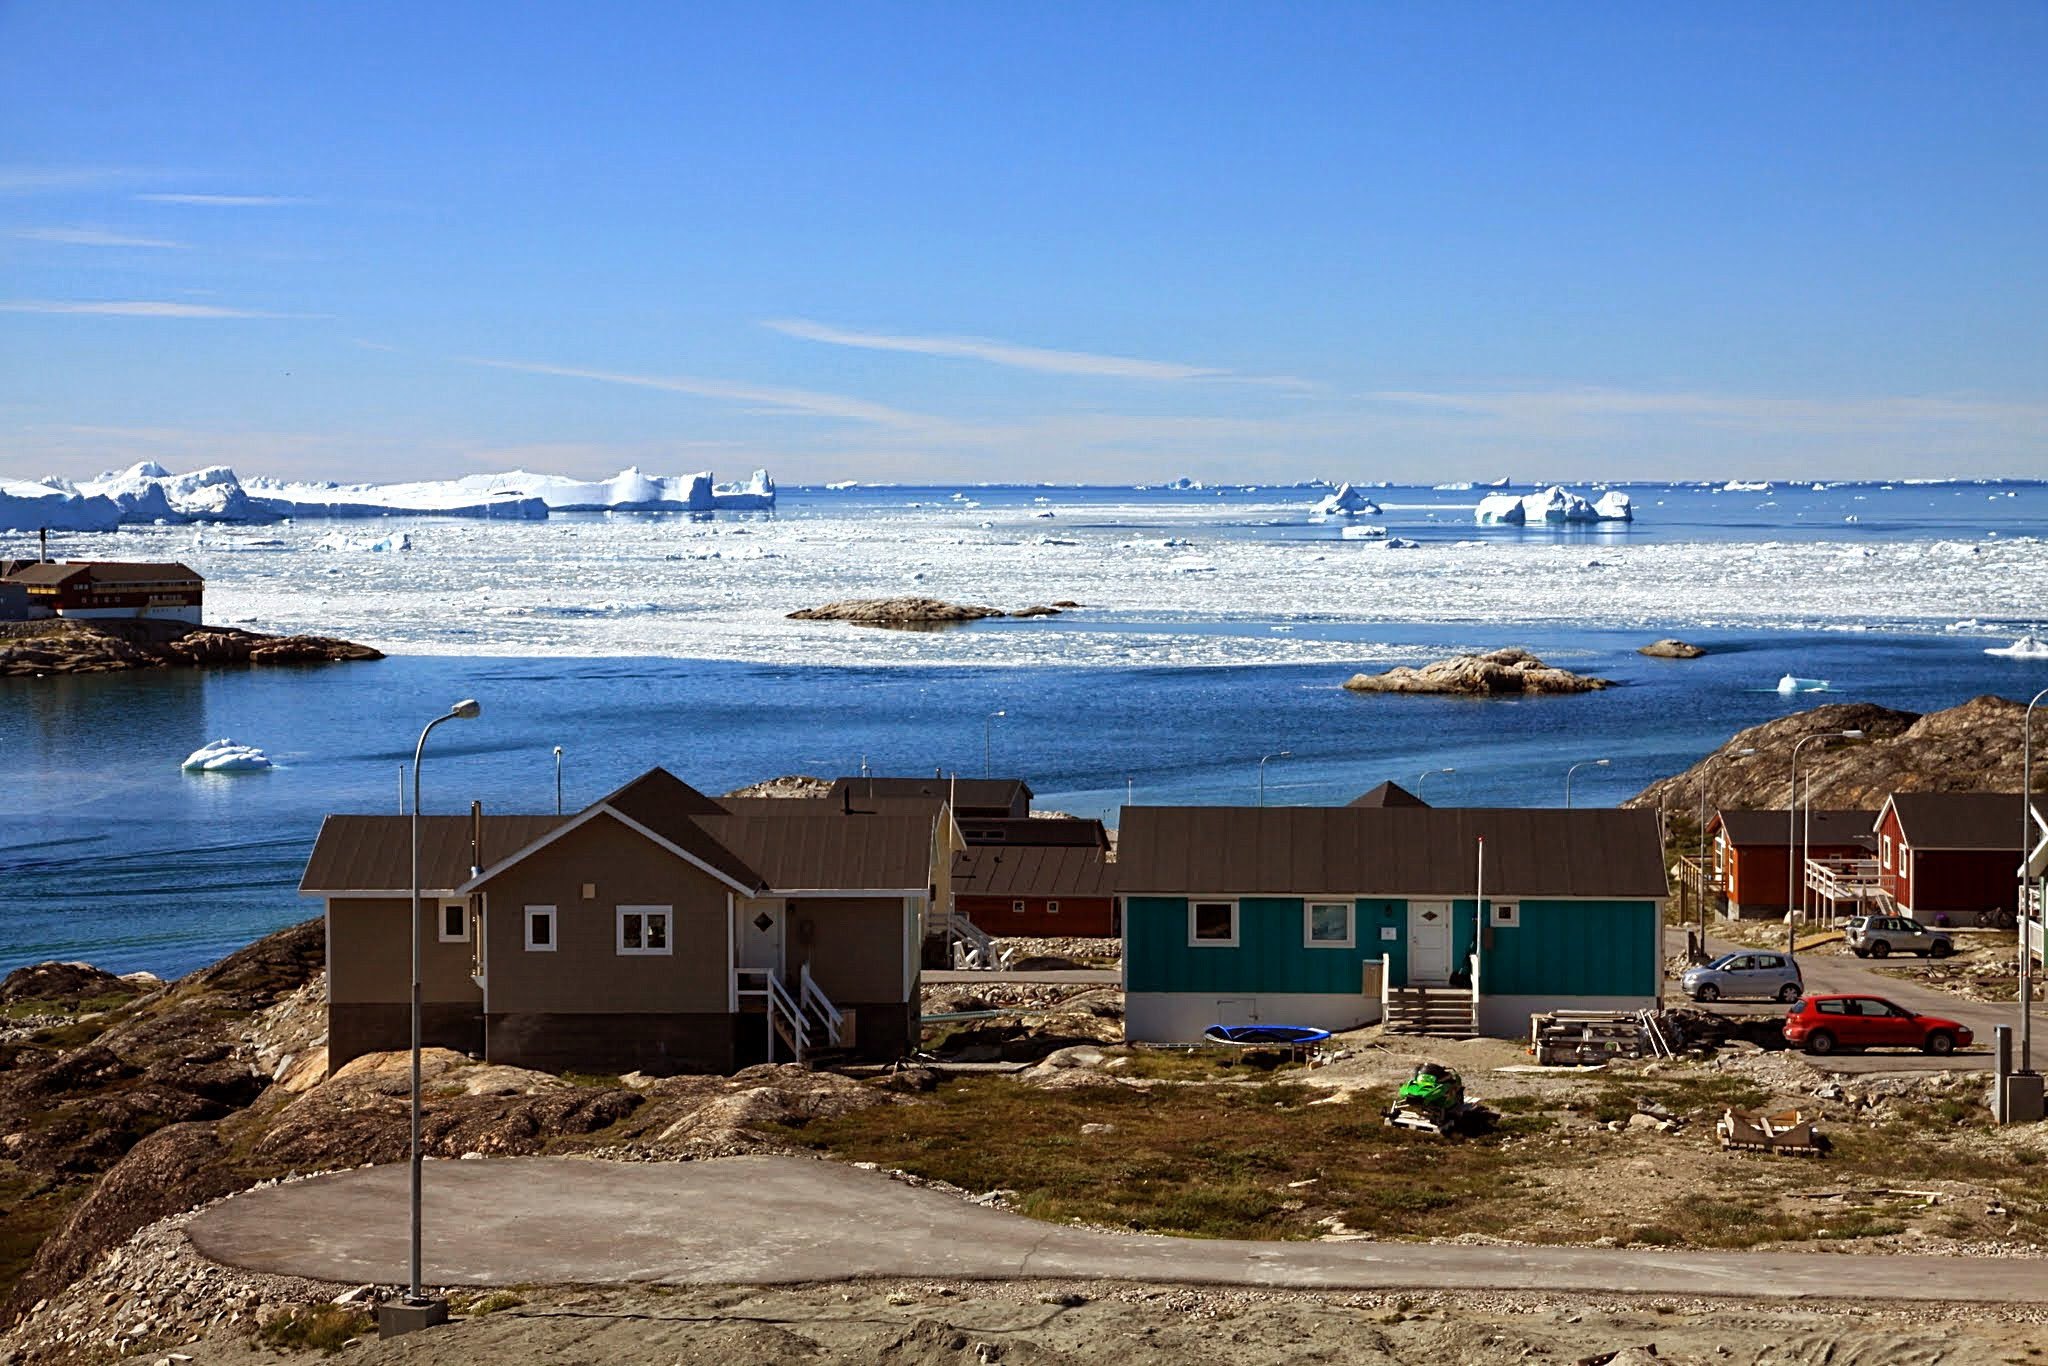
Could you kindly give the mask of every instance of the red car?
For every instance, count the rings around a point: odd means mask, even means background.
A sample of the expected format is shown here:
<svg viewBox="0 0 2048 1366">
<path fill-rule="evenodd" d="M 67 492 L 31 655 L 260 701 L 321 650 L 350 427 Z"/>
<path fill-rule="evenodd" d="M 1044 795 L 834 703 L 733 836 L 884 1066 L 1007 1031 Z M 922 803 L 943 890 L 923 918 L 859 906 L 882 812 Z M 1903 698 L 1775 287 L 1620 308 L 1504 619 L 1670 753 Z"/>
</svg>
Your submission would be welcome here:
<svg viewBox="0 0 2048 1366">
<path fill-rule="evenodd" d="M 1969 1028 L 1946 1018 L 1918 1015 L 1885 999 L 1871 996 L 1833 995 L 1806 997 L 1788 1013 L 1781 1032 L 1789 1044 L 1814 1054 L 1829 1054 L 1843 1048 L 1910 1047 L 1943 1056 L 1971 1043 L 1973 1036 Z"/>
</svg>

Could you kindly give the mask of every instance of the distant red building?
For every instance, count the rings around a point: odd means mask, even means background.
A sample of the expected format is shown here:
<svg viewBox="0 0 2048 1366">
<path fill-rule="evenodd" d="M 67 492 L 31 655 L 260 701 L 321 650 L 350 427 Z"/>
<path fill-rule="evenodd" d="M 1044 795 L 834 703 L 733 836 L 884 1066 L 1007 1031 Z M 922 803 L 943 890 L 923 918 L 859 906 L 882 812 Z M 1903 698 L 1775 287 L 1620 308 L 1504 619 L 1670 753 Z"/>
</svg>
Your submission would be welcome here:
<svg viewBox="0 0 2048 1366">
<path fill-rule="evenodd" d="M 1077 844 L 1035 845 L 983 844 L 956 853 L 954 868 L 955 909 L 991 936 L 1113 936 L 1122 933 L 1115 889 L 1115 867 L 1102 847 Z"/>
<path fill-rule="evenodd" d="M 1788 874 L 1803 856 L 1815 859 L 1867 859 L 1873 854 L 1876 812 L 1847 810 L 1817 810 L 1792 813 L 1781 810 L 1719 810 L 1709 822 L 1706 835 L 1711 847 L 1716 880 L 1727 898 L 1726 914 L 1732 918 L 1781 918 L 1787 911 Z M 1795 898 L 1806 883 L 1802 876 L 1793 885 Z"/>
<path fill-rule="evenodd" d="M 1893 793 L 1879 814 L 1877 822 L 1878 861 L 1883 889 L 1902 913 L 1925 923 L 2011 923 L 2018 907 L 2018 870 L 2022 855 L 2021 799 L 2018 793 L 1956 792 Z M 2048 806 L 2037 796 L 2035 809 L 2048 811 Z"/>
<path fill-rule="evenodd" d="M 156 619 L 201 624 L 204 586 L 201 576 L 181 563 L 32 561 L 10 563 L 1 578 L 26 597 L 26 614 L 32 618 L 61 617 L 79 619 Z"/>
</svg>

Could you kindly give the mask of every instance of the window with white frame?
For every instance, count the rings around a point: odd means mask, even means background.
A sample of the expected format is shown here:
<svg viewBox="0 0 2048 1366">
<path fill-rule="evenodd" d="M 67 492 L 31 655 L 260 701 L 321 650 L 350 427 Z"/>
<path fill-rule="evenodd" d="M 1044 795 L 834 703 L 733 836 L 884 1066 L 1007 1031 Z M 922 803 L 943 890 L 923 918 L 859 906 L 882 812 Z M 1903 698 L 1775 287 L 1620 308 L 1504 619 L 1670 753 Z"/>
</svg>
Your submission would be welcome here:
<svg viewBox="0 0 2048 1366">
<path fill-rule="evenodd" d="M 1049 900 L 1046 904 L 1046 909 L 1048 914 L 1059 914 L 1060 904 L 1057 900 Z"/>
<path fill-rule="evenodd" d="M 1026 908 L 1026 901 L 1022 899 L 1017 899 L 1012 902 L 1011 909 L 1013 913 L 1020 914 L 1025 912 Z"/>
<path fill-rule="evenodd" d="M 439 915 L 439 941 L 444 942 L 466 942 L 469 937 L 468 912 L 467 902 L 458 900 L 440 902 Z"/>
<path fill-rule="evenodd" d="M 1191 902 L 1189 912 L 1189 941 L 1191 946 L 1204 947 L 1236 947 L 1239 941 L 1238 907 L 1235 901 L 1204 900 Z"/>
<path fill-rule="evenodd" d="M 672 929 L 672 908 L 667 906 L 619 906 L 617 913 L 617 952 L 622 955 L 671 955 L 673 950 Z"/>
<path fill-rule="evenodd" d="M 554 905 L 536 905 L 525 907 L 525 947 L 527 951 L 544 952 L 554 952 L 557 946 L 557 911 Z"/>
<path fill-rule="evenodd" d="M 1488 924 L 1495 927 L 1508 928 L 1519 926 L 1519 904 L 1511 902 L 1493 902 L 1489 906 Z"/>
<path fill-rule="evenodd" d="M 1893 846 L 1891 837 L 1887 834 L 1880 837 L 1880 843 L 1882 867 L 1888 870 L 1893 867 Z"/>
<path fill-rule="evenodd" d="M 1348 948 L 1354 946 L 1355 936 L 1352 905 L 1347 902 L 1308 902 L 1304 909 L 1304 945 L 1310 948 Z"/>
</svg>

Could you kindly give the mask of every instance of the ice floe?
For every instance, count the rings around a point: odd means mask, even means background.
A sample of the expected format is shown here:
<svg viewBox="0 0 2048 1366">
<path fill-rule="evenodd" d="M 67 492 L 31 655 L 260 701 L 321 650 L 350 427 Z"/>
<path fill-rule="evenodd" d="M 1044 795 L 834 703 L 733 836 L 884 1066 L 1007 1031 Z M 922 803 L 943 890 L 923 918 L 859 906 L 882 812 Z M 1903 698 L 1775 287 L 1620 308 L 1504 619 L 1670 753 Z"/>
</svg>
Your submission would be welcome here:
<svg viewBox="0 0 2048 1366">
<path fill-rule="evenodd" d="M 1830 686 L 1828 680 L 1797 677 L 1789 674 L 1782 675 L 1776 686 L 1777 693 L 1788 695 L 1806 692 L 1828 691 Z"/>
<path fill-rule="evenodd" d="M 2035 659 L 2048 659 L 2048 640 L 2031 635 L 2023 635 L 2009 645 L 2001 647 L 1992 647 L 1985 650 L 1986 655 L 2014 658 Z"/>
<path fill-rule="evenodd" d="M 1348 483 L 1344 483 L 1313 506 L 1312 512 L 1319 515 L 1379 515 L 1382 509 L 1365 495 Z"/>
</svg>

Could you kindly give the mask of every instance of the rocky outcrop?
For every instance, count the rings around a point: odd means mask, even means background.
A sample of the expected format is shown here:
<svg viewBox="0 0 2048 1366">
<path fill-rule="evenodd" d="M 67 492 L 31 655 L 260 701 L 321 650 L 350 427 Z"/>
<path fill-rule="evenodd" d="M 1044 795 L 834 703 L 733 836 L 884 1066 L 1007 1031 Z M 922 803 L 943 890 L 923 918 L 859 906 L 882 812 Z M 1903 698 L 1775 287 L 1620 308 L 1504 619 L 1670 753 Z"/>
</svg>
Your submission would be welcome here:
<svg viewBox="0 0 2048 1366">
<path fill-rule="evenodd" d="M 157 621 L 82 621 L 59 619 L 0 626 L 0 676 L 28 676 L 107 672 L 156 668 L 302 664 L 381 659 L 382 653 L 367 646 L 324 636 L 276 636 L 217 626 L 199 626 Z"/>
<path fill-rule="evenodd" d="M 1708 652 L 1702 647 L 1673 638 L 1665 638 L 1640 648 L 1636 653 L 1655 658 L 1692 659 L 1704 656 Z"/>
<path fill-rule="evenodd" d="M 1803 736 L 1857 728 L 1868 738 L 1861 742 L 1813 743 L 1801 752 L 1801 788 L 1811 779 L 1811 801 L 1815 808 L 1876 810 L 1893 791 L 2020 791 L 2023 705 L 2005 698 L 1983 696 L 1949 709 L 1924 715 L 1863 703 L 1836 703 L 1785 716 L 1742 731 L 1689 769 L 1651 785 L 1623 805 L 1696 811 L 1703 802 L 1733 809 L 1784 809 L 1790 801 L 1792 745 Z M 2048 773 L 2037 755 L 2035 788 L 2048 790 Z"/>
<path fill-rule="evenodd" d="M 1582 693 L 1612 686 L 1608 680 L 1586 676 L 1550 666 L 1526 650 L 1510 648 L 1434 662 L 1419 669 L 1401 665 L 1380 674 L 1357 674 L 1342 685 L 1351 691 L 1492 696 L 1498 695 Z"/>
<path fill-rule="evenodd" d="M 733 790 L 724 795 L 731 798 L 820 798 L 826 796 L 832 788 L 832 780 L 810 775 L 784 775 Z"/>
<path fill-rule="evenodd" d="M 911 626 L 962 623 L 1007 615 L 1003 611 L 985 606 L 955 604 L 924 597 L 897 597 L 893 598 L 843 600 L 788 613 L 788 619 L 803 620 L 841 621 L 870 626 Z"/>
</svg>

